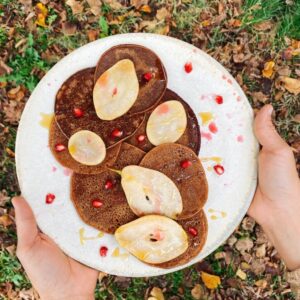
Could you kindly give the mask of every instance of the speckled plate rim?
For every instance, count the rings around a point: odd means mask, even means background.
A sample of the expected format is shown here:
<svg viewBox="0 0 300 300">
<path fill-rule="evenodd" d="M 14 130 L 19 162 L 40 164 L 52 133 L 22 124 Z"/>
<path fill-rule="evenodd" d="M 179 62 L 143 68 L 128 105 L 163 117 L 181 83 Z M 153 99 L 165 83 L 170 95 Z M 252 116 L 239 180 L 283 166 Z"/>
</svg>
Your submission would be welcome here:
<svg viewBox="0 0 300 300">
<path fill-rule="evenodd" d="M 244 93 L 233 77 L 229 74 L 225 68 L 204 52 L 182 41 L 169 37 L 151 34 L 137 33 L 133 34 L 116 35 L 90 43 L 72 52 L 55 65 L 45 76 L 39 83 L 27 103 L 21 118 L 17 135 L 16 146 L 16 162 L 17 174 L 21 190 L 23 194 L 32 207 L 36 216 L 40 229 L 56 241 L 64 252 L 79 261 L 89 266 L 114 275 L 135 277 L 148 276 L 156 276 L 182 269 L 199 261 L 210 254 L 227 239 L 239 224 L 247 211 L 255 192 L 257 179 L 257 162 L 258 144 L 252 131 L 253 111 Z M 77 254 L 66 245 L 54 234 L 51 231 L 44 221 L 45 215 L 36 208 L 30 189 L 33 185 L 25 179 L 25 173 L 28 172 L 28 166 L 25 162 L 28 156 L 28 130 L 32 125 L 32 113 L 37 101 L 38 91 L 48 85 L 47 79 L 57 73 L 64 72 L 64 69 L 79 56 L 84 54 L 89 56 L 88 52 L 96 48 L 101 52 L 114 45 L 124 43 L 133 43 L 140 44 L 149 48 L 156 52 L 161 47 L 159 43 L 166 45 L 167 44 L 187 54 L 186 60 L 194 61 L 197 66 L 197 57 L 201 57 L 201 61 L 207 68 L 212 65 L 214 75 L 219 74 L 223 76 L 230 84 L 242 104 L 242 111 L 247 122 L 244 132 L 249 135 L 249 145 L 251 145 L 251 157 L 249 161 L 250 170 L 247 174 L 247 183 L 243 188 L 244 195 L 242 201 L 237 208 L 235 212 L 226 223 L 226 227 L 222 230 L 222 234 L 212 244 L 209 239 L 204 248 L 199 255 L 187 264 L 171 269 L 161 269 L 148 266 L 131 257 L 129 261 L 125 262 L 120 262 L 111 267 L 108 260 L 99 259 L 99 262 L 95 263 L 88 256 L 84 256 Z M 162 60 L 166 67 L 168 73 L 169 83 L 168 87 L 172 89 L 180 95 L 186 100 L 191 96 L 185 97 L 183 87 L 178 87 L 178 75 L 170 71 L 174 65 L 181 63 L 182 67 L 181 57 L 172 62 L 172 66 L 168 64 L 168 55 L 162 52 Z M 213 234 L 210 230 L 214 224 L 209 217 L 211 208 L 216 204 L 214 200 L 209 201 L 205 207 L 205 211 L 208 216 L 209 226 L 209 237 Z M 202 146 L 200 154 L 205 148 L 206 144 L 202 137 Z M 43 178 L 35 178 L 37 184 L 43 182 Z M 85 67 L 93 66 L 94 64 L 87 61 Z M 216 228 L 221 228 L 222 223 L 219 223 Z M 188 101 L 194 110 L 194 104 Z M 95 229 L 88 228 L 91 232 Z M 179 76 L 185 76 L 184 72 Z M 62 184 L 67 181 L 62 180 Z M 51 214 L 51 218 L 55 217 Z M 65 79 L 70 75 L 68 74 Z M 201 125 L 201 119 L 199 121 Z"/>
</svg>

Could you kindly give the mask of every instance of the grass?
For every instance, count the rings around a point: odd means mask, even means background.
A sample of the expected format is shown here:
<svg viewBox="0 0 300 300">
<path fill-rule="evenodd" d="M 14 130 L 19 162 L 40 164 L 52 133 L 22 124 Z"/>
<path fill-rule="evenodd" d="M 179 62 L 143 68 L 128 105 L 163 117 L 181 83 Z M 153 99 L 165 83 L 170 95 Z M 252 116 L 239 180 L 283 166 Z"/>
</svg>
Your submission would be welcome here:
<svg viewBox="0 0 300 300">
<path fill-rule="evenodd" d="M 24 274 L 21 268 L 21 265 L 18 260 L 15 256 L 13 256 L 8 252 L 4 250 L 5 251 L 0 251 L 0 283 L 11 282 L 17 287 L 22 288 L 29 288 L 31 284 L 27 278 Z"/>
</svg>

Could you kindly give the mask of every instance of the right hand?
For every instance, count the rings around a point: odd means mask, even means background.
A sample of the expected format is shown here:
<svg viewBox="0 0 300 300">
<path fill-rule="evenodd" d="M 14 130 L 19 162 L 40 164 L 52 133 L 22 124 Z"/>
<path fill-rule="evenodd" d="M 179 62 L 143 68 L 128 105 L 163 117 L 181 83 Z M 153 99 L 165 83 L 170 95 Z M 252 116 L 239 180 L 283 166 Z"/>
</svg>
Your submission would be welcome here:
<svg viewBox="0 0 300 300">
<path fill-rule="evenodd" d="M 258 113 L 255 120 L 254 128 L 256 136 L 263 147 L 259 154 L 258 165 L 258 186 L 252 203 L 249 209 L 248 214 L 256 220 L 263 228 L 272 243 L 290 270 L 300 268 L 300 183 L 297 172 L 293 153 L 291 149 L 279 135 L 276 131 L 271 119 L 273 109 L 271 105 L 265 105 Z"/>
</svg>

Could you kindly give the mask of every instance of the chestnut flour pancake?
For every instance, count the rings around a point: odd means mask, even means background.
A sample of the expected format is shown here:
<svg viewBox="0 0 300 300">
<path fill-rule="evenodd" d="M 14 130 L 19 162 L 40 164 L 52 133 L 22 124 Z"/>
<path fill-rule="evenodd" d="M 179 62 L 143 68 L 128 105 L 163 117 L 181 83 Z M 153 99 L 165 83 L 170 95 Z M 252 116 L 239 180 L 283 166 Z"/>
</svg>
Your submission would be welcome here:
<svg viewBox="0 0 300 300">
<path fill-rule="evenodd" d="M 134 114 L 144 112 L 150 109 L 157 104 L 165 92 L 167 85 L 167 75 L 160 59 L 153 51 L 142 46 L 130 44 L 126 44 L 113 47 L 107 50 L 100 58 L 97 64 L 94 79 L 95 82 L 105 71 L 121 60 L 126 59 L 133 61 L 139 83 L 139 91 L 137 99 L 128 112 L 128 114 Z M 149 80 L 145 79 L 145 73 L 152 77 Z"/>
<path fill-rule="evenodd" d="M 169 261 L 160 264 L 156 264 L 152 266 L 164 268 L 172 268 L 186 263 L 198 255 L 198 254 L 202 249 L 206 241 L 207 237 L 208 229 L 208 225 L 206 216 L 203 210 L 202 210 L 196 214 L 191 218 L 179 221 L 178 222 L 183 228 L 186 232 L 188 237 L 188 249 L 184 253 L 177 257 Z M 195 235 L 191 234 L 192 231 Z"/>
<path fill-rule="evenodd" d="M 71 180 L 71 198 L 78 213 L 82 220 L 89 225 L 94 227 L 102 231 L 113 234 L 117 228 L 137 218 L 137 217 L 131 210 L 127 202 L 125 195 L 121 186 L 121 179 L 120 175 L 113 171 L 107 169 L 99 174 L 92 175 L 88 175 L 73 173 Z M 131 145 L 124 143 L 123 142 L 117 159 L 113 168 L 119 168 L 121 169 L 127 165 L 138 164 L 144 155 L 145 153 L 139 149 Z M 93 207 L 92 203 L 94 199 L 99 200 L 104 204 L 100 207 Z M 111 188 L 106 189 L 105 186 L 108 180 L 113 184 Z"/>
<path fill-rule="evenodd" d="M 95 174 L 100 173 L 104 171 L 103 167 L 107 166 L 108 167 L 112 166 L 116 160 L 121 147 L 121 143 L 117 144 L 106 151 L 106 156 L 103 162 L 98 165 L 94 166 L 90 166 L 82 164 L 73 159 L 69 152 L 68 147 L 68 140 L 64 134 L 62 133 L 55 120 L 53 119 L 50 126 L 49 133 L 49 146 L 52 153 L 58 162 L 65 167 L 70 169 L 77 173 L 86 174 Z M 65 149 L 61 151 L 57 151 L 56 146 L 64 146 Z"/>
<path fill-rule="evenodd" d="M 208 185 L 204 170 L 198 156 L 189 148 L 182 145 L 171 143 L 167 143 L 156 147 L 146 154 L 142 160 L 140 166 L 161 172 L 170 178 L 176 185 L 181 195 L 183 203 L 183 212 L 178 216 L 178 220 L 185 219 L 191 217 L 201 210 L 207 200 L 208 192 Z M 184 168 L 181 163 L 187 161 L 191 164 Z"/>
<path fill-rule="evenodd" d="M 103 140 L 107 148 L 108 148 L 128 137 L 133 134 L 142 122 L 145 114 L 139 114 L 131 117 L 127 114 L 124 115 L 112 121 L 104 121 L 98 118 L 95 111 L 93 101 L 94 76 L 95 68 L 89 68 L 80 71 L 71 76 L 61 87 L 56 95 L 55 110 L 55 117 L 59 127 L 68 138 L 77 131 L 84 130 L 89 130 L 99 135 Z M 74 109 L 80 109 L 83 115 L 79 117 L 74 114 Z M 118 130 L 121 134 L 114 137 L 113 133 L 114 130 Z"/>
<path fill-rule="evenodd" d="M 171 90 L 167 89 L 164 94 L 162 100 L 158 103 L 160 104 L 167 101 L 172 100 L 176 100 L 180 102 L 183 106 L 186 112 L 187 118 L 187 127 L 185 131 L 181 137 L 175 143 L 186 146 L 190 148 L 197 154 L 199 153 L 201 141 L 200 129 L 198 123 L 197 118 L 195 114 L 191 108 L 181 97 Z M 150 116 L 153 110 L 147 112 L 144 120 L 138 129 L 127 141 L 129 143 L 137 147 L 146 152 L 150 150 L 155 146 L 150 143 L 147 137 L 146 130 L 147 123 Z M 143 140 L 139 140 L 142 135 L 144 138 Z"/>
</svg>

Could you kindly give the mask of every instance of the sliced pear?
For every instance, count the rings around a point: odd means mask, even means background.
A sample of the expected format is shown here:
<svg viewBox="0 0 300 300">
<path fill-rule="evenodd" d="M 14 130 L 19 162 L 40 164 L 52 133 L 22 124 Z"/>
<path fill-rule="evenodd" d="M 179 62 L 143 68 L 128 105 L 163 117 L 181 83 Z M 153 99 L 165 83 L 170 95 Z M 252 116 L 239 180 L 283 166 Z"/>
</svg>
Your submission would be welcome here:
<svg viewBox="0 0 300 300">
<path fill-rule="evenodd" d="M 115 233 L 115 237 L 119 244 L 126 249 L 132 254 L 142 261 L 152 264 L 159 264 L 174 259 L 186 251 L 188 247 L 188 238 L 186 233 L 180 225 L 173 220 L 163 216 L 149 215 L 150 216 L 145 216 L 124 225 L 118 228 Z"/>
<path fill-rule="evenodd" d="M 121 184 L 125 193 L 129 206 L 136 215 L 140 216 L 153 214 L 164 215 L 171 218 L 176 219 L 183 209 L 182 198 L 178 189 L 174 182 L 161 172 L 138 166 L 131 165 L 124 168 L 121 173 L 122 178 L 121 180 Z"/>
<path fill-rule="evenodd" d="M 186 112 L 182 104 L 178 101 L 174 100 L 164 102 L 156 107 L 149 117 L 147 124 L 146 131 L 149 141 L 155 146 L 166 143 L 172 143 L 177 141 L 181 137 L 185 130 L 187 126 L 187 119 Z"/>
<path fill-rule="evenodd" d="M 69 152 L 73 159 L 74 159 L 80 163 L 86 165 L 91 165 L 89 166 L 97 165 L 103 161 L 106 155 L 106 148 L 104 143 L 100 136 L 99 136 L 93 132 L 87 130 L 83 130 L 77 132 L 70 137 L 68 144 L 68 148 Z"/>
<path fill-rule="evenodd" d="M 139 84 L 134 65 L 132 61 L 128 59 L 122 59 L 102 74 L 97 81 L 94 87 L 93 94 L 93 100 L 95 109 L 98 117 L 103 120 L 113 120 L 123 115 L 132 107 L 136 100 L 139 92 Z"/>
</svg>

